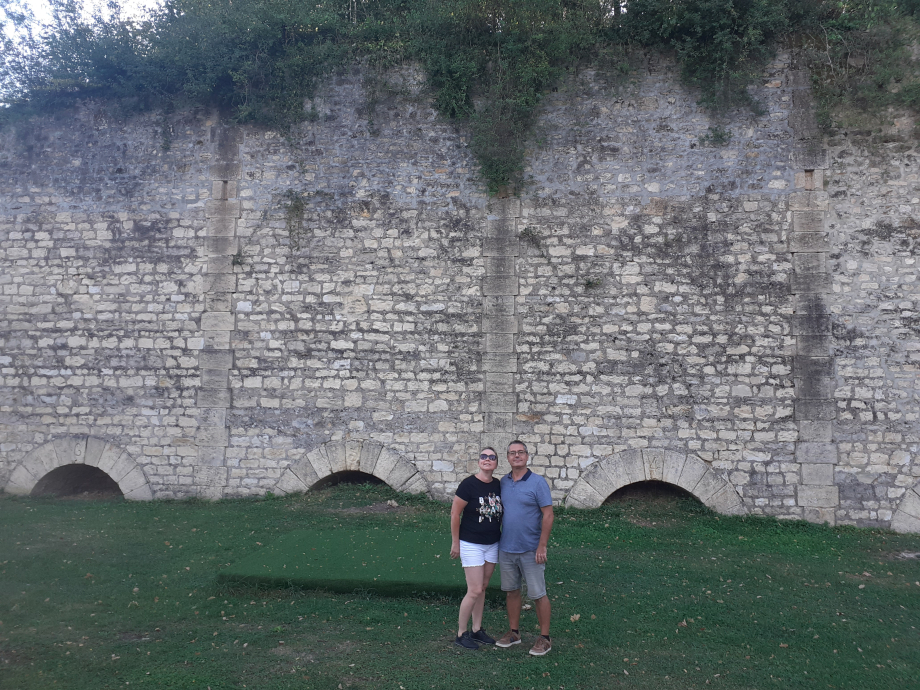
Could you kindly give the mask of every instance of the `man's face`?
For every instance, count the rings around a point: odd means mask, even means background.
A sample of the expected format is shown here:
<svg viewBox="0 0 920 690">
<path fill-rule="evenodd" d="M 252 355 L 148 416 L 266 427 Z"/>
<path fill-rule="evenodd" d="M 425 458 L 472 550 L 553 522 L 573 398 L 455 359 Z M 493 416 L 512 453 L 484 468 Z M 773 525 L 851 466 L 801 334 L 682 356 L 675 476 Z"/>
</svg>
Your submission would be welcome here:
<svg viewBox="0 0 920 690">
<path fill-rule="evenodd" d="M 528 454 L 525 448 L 522 444 L 511 444 L 508 449 L 507 454 L 507 458 L 509 463 L 512 468 L 521 468 L 526 466 L 528 459 Z"/>
</svg>

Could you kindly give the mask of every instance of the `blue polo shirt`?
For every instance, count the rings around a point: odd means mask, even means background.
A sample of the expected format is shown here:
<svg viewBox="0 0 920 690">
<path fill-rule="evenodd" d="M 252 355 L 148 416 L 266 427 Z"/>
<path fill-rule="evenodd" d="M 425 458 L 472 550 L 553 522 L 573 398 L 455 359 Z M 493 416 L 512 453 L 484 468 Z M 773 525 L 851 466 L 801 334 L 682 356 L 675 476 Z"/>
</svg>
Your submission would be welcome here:
<svg viewBox="0 0 920 690">
<path fill-rule="evenodd" d="M 511 472 L 501 478 L 501 491 L 503 511 L 502 533 L 499 546 L 500 550 L 510 553 L 522 553 L 536 550 L 539 544 L 542 526 L 542 507 L 552 506 L 551 492 L 545 478 L 528 470 L 519 481 L 513 481 Z"/>
</svg>

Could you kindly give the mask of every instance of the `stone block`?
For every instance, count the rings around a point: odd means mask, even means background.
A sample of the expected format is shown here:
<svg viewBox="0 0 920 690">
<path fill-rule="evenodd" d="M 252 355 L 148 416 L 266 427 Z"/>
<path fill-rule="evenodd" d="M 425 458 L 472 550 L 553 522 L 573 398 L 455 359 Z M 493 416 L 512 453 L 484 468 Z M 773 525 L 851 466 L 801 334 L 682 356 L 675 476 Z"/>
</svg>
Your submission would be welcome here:
<svg viewBox="0 0 920 690">
<path fill-rule="evenodd" d="M 511 354 L 515 352 L 515 335 L 512 333 L 485 333 L 483 340 L 483 352 L 493 354 Z"/>
<path fill-rule="evenodd" d="M 832 507 L 825 508 L 807 507 L 803 512 L 802 518 L 807 521 L 816 524 L 826 524 L 833 526 L 836 521 L 835 509 Z"/>
<path fill-rule="evenodd" d="M 321 479 L 324 478 L 332 473 L 331 465 L 323 446 L 320 446 L 307 453 L 306 458 L 312 465 L 317 477 Z"/>
<path fill-rule="evenodd" d="M 687 458 L 685 454 L 672 451 L 666 451 L 664 462 L 662 469 L 662 481 L 678 486 L 685 462 Z"/>
<path fill-rule="evenodd" d="M 836 405 L 835 400 L 805 399 L 795 401 L 794 406 L 794 416 L 796 421 L 832 421 L 836 419 Z"/>
<path fill-rule="evenodd" d="M 201 314 L 201 327 L 203 331 L 233 331 L 235 328 L 235 315 L 230 312 L 210 312 Z"/>
<path fill-rule="evenodd" d="M 516 300 L 514 296 L 487 296 L 483 297 L 483 305 L 482 303 L 483 314 L 489 316 L 514 316 L 515 312 Z"/>
<path fill-rule="evenodd" d="M 797 505 L 805 507 L 820 508 L 832 508 L 839 505 L 838 487 L 834 486 L 807 486 L 801 485 L 796 487 L 797 499 Z"/>
<path fill-rule="evenodd" d="M 736 515 L 744 513 L 743 502 L 735 489 L 728 482 L 723 482 L 722 486 L 710 496 L 706 505 L 711 509 L 723 515 Z"/>
<path fill-rule="evenodd" d="M 483 411 L 488 412 L 496 412 L 515 413 L 517 410 L 517 397 L 516 393 L 486 392 L 483 395 Z"/>
<path fill-rule="evenodd" d="M 513 392 L 516 390 L 515 381 L 515 374 L 509 373 L 500 373 L 490 372 L 484 378 L 485 391 L 490 392 Z"/>
<path fill-rule="evenodd" d="M 22 464 L 37 480 L 42 478 L 46 474 L 59 466 L 68 463 L 59 461 L 54 443 L 49 443 L 43 445 L 29 453 L 24 459 Z"/>
<path fill-rule="evenodd" d="M 793 269 L 796 273 L 809 274 L 822 274 L 827 273 L 826 253 L 822 252 L 803 252 L 792 255 L 792 263 Z"/>
<path fill-rule="evenodd" d="M 395 464 L 386 477 L 381 477 L 388 485 L 398 491 L 417 473 L 417 468 L 413 465 L 404 459 L 402 459 Z"/>
<path fill-rule="evenodd" d="M 200 350 L 198 356 L 199 360 L 198 365 L 203 370 L 207 369 L 218 370 L 222 369 L 227 370 L 233 368 L 233 352 L 225 350 Z"/>
<path fill-rule="evenodd" d="M 84 464 L 87 440 L 87 436 L 67 436 L 61 438 L 55 439 L 53 443 L 56 456 L 57 456 L 57 466 L 72 464 Z"/>
<path fill-rule="evenodd" d="M 801 463 L 837 464 L 838 460 L 837 446 L 835 443 L 805 442 L 800 442 L 796 444 L 795 461 Z"/>
<path fill-rule="evenodd" d="M 226 457 L 226 447 L 222 446 L 199 446 L 197 450 L 198 454 L 197 464 L 201 466 L 224 466 Z"/>
<path fill-rule="evenodd" d="M 303 484 L 308 489 L 312 488 L 320 479 L 320 478 L 309 459 L 302 457 L 293 463 L 289 469 Z"/>
<path fill-rule="evenodd" d="M 383 448 L 377 460 L 375 467 L 374 475 L 383 480 L 391 473 L 396 465 L 401 461 L 403 461 L 402 457 L 393 451 L 387 448 Z"/>
<path fill-rule="evenodd" d="M 486 274 L 482 280 L 482 295 L 515 295 L 519 294 L 519 286 L 517 274 L 506 274 L 494 275 Z"/>
<path fill-rule="evenodd" d="M 23 464 L 19 464 L 12 472 L 5 488 L 5 491 L 13 495 L 28 495 L 32 490 L 40 477 L 35 477 Z"/>
<path fill-rule="evenodd" d="M 819 314 L 815 315 L 803 314 L 796 314 L 791 317 L 791 327 L 793 335 L 830 335 L 832 331 L 832 319 L 829 314 Z"/>
<path fill-rule="evenodd" d="M 200 369 L 200 375 L 201 387 L 204 389 L 223 389 L 229 387 L 229 371 L 226 369 Z"/>
<path fill-rule="evenodd" d="M 483 315 L 481 322 L 481 329 L 483 333 L 499 333 L 516 334 L 519 330 L 517 317 L 500 315 L 498 316 L 491 316 Z"/>
<path fill-rule="evenodd" d="M 309 488 L 290 468 L 286 468 L 282 473 L 275 485 L 272 492 L 278 495 L 283 495 L 306 492 Z"/>
<path fill-rule="evenodd" d="M 806 379 L 795 378 L 795 391 L 797 399 L 829 399 L 833 398 L 837 383 L 836 378 L 828 377 L 813 377 Z"/>
<path fill-rule="evenodd" d="M 725 487 L 727 482 L 710 469 L 702 475 L 694 488 L 693 493 L 700 501 L 709 506 L 712 496 Z"/>
<path fill-rule="evenodd" d="M 146 483 L 128 492 L 123 493 L 126 500 L 141 501 L 148 501 L 153 500 L 153 493 L 149 483 Z"/>
<path fill-rule="evenodd" d="M 221 256 L 214 255 L 206 257 L 208 274 L 230 274 L 234 273 L 235 269 L 232 256 Z"/>
<path fill-rule="evenodd" d="M 500 236 L 487 236 L 483 238 L 482 245 L 482 255 L 485 257 L 497 257 L 518 256 L 520 252 L 519 240 L 517 234 L 509 234 Z"/>
<path fill-rule="evenodd" d="M 514 417 L 513 413 L 497 412 L 488 411 L 485 413 L 484 428 L 485 432 L 501 432 L 509 434 L 513 433 L 513 421 Z"/>
<path fill-rule="evenodd" d="M 518 369 L 518 360 L 516 354 L 494 353 L 486 352 L 482 354 L 482 371 L 488 373 L 517 373 Z"/>
<path fill-rule="evenodd" d="M 796 337 L 796 355 L 804 357 L 829 357 L 831 346 L 831 337 L 827 335 L 802 335 Z"/>
<path fill-rule="evenodd" d="M 801 441 L 796 444 L 795 461 L 799 463 L 824 464 L 836 464 L 838 460 L 837 444 L 829 442 L 811 442 Z"/>
<path fill-rule="evenodd" d="M 828 203 L 828 193 L 821 191 L 799 191 L 793 193 L 788 196 L 788 201 L 790 210 L 795 211 L 826 211 Z"/>
<path fill-rule="evenodd" d="M 200 466 L 195 466 L 193 470 L 193 481 L 197 488 L 197 493 L 198 497 L 206 500 L 217 500 L 223 497 L 224 488 L 227 484 L 228 472 L 227 468 L 222 467 Z"/>
<path fill-rule="evenodd" d="M 380 443 L 366 439 L 362 444 L 359 462 L 359 470 L 365 473 L 376 476 L 375 470 L 376 464 L 383 447 Z"/>
<path fill-rule="evenodd" d="M 148 480 L 140 466 L 136 466 L 118 482 L 120 490 L 126 494 L 134 491 L 144 486 L 148 485 Z"/>
<path fill-rule="evenodd" d="M 201 389 L 196 392 L 196 403 L 198 407 L 230 408 L 231 404 L 231 389 Z"/>
<path fill-rule="evenodd" d="M 793 211 L 793 233 L 826 234 L 826 217 L 824 211 Z"/>
<path fill-rule="evenodd" d="M 589 466 L 583 473 L 582 480 L 586 482 L 593 488 L 596 493 L 602 497 L 602 502 L 611 496 L 611 495 L 624 486 L 619 480 L 623 475 L 612 476 L 608 470 L 608 466 L 611 460 L 598 461 Z"/>
<path fill-rule="evenodd" d="M 490 226 L 494 223 L 499 223 L 508 221 L 521 216 L 521 201 L 519 197 L 505 197 L 503 198 L 492 198 L 489 202 L 487 221 Z"/>
<path fill-rule="evenodd" d="M 620 452 L 607 461 L 604 468 L 612 481 L 622 487 L 633 483 L 645 481 L 646 476 L 644 463 L 640 449 Z"/>
<path fill-rule="evenodd" d="M 802 252 L 822 252 L 831 251 L 832 247 L 828 232 L 816 233 L 793 232 L 789 234 L 788 250 L 793 253 Z"/>
<path fill-rule="evenodd" d="M 347 470 L 346 450 L 345 443 L 341 442 L 327 442 L 323 447 L 329 465 L 329 469 L 331 474 L 342 472 Z"/>
<path fill-rule="evenodd" d="M 808 379 L 812 378 L 825 377 L 829 378 L 835 376 L 835 360 L 829 356 L 821 357 L 796 356 L 793 360 L 793 373 L 795 378 Z"/>
<path fill-rule="evenodd" d="M 515 257 L 511 256 L 501 256 L 497 257 L 484 257 L 483 262 L 486 275 L 493 276 L 505 275 L 517 277 L 517 261 Z M 504 298 L 507 300 L 511 298 Z"/>
<path fill-rule="evenodd" d="M 203 348 L 212 349 L 229 349 L 230 345 L 230 335 L 232 331 L 206 331 L 203 333 L 204 337 Z"/>
<path fill-rule="evenodd" d="M 207 230 L 208 238 L 232 238 L 236 235 L 237 223 L 237 219 L 232 217 L 216 217 L 209 219 L 206 226 Z"/>
<path fill-rule="evenodd" d="M 424 494 L 429 492 L 429 487 L 427 482 L 421 473 L 415 473 L 400 489 L 401 492 L 413 494 Z"/>
<path fill-rule="evenodd" d="M 195 437 L 196 444 L 200 446 L 219 446 L 226 447 L 228 444 L 228 429 L 224 426 L 219 427 L 199 427 L 196 432 Z"/>
<path fill-rule="evenodd" d="M 662 449 L 642 449 L 641 452 L 645 468 L 646 476 L 647 480 L 663 481 L 664 466 L 665 458 L 665 451 Z"/>
<path fill-rule="evenodd" d="M 814 485 L 829 486 L 834 485 L 834 464 L 803 464 L 801 467 L 801 476 L 802 484 L 807 485 Z"/>
<path fill-rule="evenodd" d="M 801 421 L 797 424 L 799 433 L 798 440 L 802 442 L 829 442 L 832 440 L 833 428 L 833 423 L 829 421 Z"/>
<path fill-rule="evenodd" d="M 205 276 L 203 282 L 204 284 L 203 288 L 204 292 L 223 293 L 235 293 L 237 289 L 236 275 L 229 273 L 222 272 L 215 274 L 209 274 Z"/>
<path fill-rule="evenodd" d="M 791 292 L 800 294 L 807 293 L 811 293 L 825 295 L 830 293 L 832 289 L 832 280 L 830 275 L 826 273 L 817 273 L 795 272 L 790 276 L 790 288 Z"/>
<path fill-rule="evenodd" d="M 236 254 L 239 249 L 239 244 L 237 239 L 233 237 L 209 237 L 205 239 L 205 252 L 208 257 L 219 256 L 231 256 Z"/>
<path fill-rule="evenodd" d="M 920 519 L 920 496 L 916 488 L 907 491 L 904 495 L 899 504 L 897 510 L 897 514 L 903 514 Z"/>
<path fill-rule="evenodd" d="M 84 458 L 84 463 L 88 465 L 96 467 L 100 458 L 108 443 L 104 440 L 96 437 L 88 437 L 86 441 L 86 450 Z"/>
<path fill-rule="evenodd" d="M 345 442 L 345 462 L 344 467 L 346 471 L 360 471 L 360 463 L 363 444 L 362 440 L 350 440 Z"/>
<path fill-rule="evenodd" d="M 121 453 L 111 464 L 106 470 L 100 466 L 99 468 L 107 473 L 115 482 L 120 484 L 122 479 L 137 467 L 137 463 L 126 453 Z"/>
<path fill-rule="evenodd" d="M 241 175 L 241 166 L 239 162 L 219 162 L 211 165 L 209 169 L 209 175 L 212 180 L 238 180 Z"/>
<path fill-rule="evenodd" d="M 206 201 L 206 214 L 210 219 L 215 218 L 224 218 L 237 219 L 241 217 L 241 205 L 239 200 L 217 200 L 211 199 Z"/>
<path fill-rule="evenodd" d="M 602 504 L 606 497 L 600 495 L 587 481 L 577 481 L 568 494 L 567 501 L 579 504 L 578 507 L 591 508 L 596 508 Z"/>
<path fill-rule="evenodd" d="M 907 492 L 901 500 L 897 510 L 892 519 L 890 527 L 893 531 L 904 533 L 920 533 L 920 498 L 914 489 Z"/>
<path fill-rule="evenodd" d="M 687 456 L 678 483 L 680 487 L 695 495 L 695 490 L 697 485 L 702 478 L 709 470 L 708 466 L 701 460 L 692 456 Z"/>
<path fill-rule="evenodd" d="M 99 457 L 95 465 L 100 470 L 104 472 L 114 479 L 113 472 L 113 468 L 117 466 L 120 462 L 125 453 L 124 449 L 114 444 L 108 443 L 105 447 Z M 128 466 L 133 465 L 133 460 L 131 460 Z"/>
</svg>

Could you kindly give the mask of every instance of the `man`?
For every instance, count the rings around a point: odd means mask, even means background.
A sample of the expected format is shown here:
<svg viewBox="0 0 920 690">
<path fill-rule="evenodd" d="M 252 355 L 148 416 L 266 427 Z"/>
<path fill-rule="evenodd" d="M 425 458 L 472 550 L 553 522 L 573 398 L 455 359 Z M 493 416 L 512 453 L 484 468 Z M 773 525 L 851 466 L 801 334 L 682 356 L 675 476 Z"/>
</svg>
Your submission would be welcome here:
<svg viewBox="0 0 920 690">
<path fill-rule="evenodd" d="M 501 490 L 503 506 L 503 525 L 499 548 L 499 563 L 502 590 L 506 592 L 506 605 L 510 631 L 496 642 L 496 646 L 506 648 L 521 642 L 519 625 L 522 603 L 522 580 L 526 580 L 528 595 L 534 601 L 541 633 L 529 653 L 535 656 L 545 655 L 552 648 L 549 634 L 551 607 L 546 591 L 544 572 L 547 558 L 547 545 L 554 518 L 550 489 L 545 479 L 527 468 L 528 452 L 524 442 L 515 439 L 508 447 L 507 456 L 512 471 L 501 479 Z"/>
</svg>

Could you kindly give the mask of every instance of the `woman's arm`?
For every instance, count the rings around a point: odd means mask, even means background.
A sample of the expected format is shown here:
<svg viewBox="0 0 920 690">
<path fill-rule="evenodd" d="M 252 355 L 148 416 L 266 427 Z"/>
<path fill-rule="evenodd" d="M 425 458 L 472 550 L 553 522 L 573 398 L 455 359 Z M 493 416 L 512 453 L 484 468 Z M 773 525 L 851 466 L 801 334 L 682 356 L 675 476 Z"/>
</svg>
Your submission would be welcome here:
<svg viewBox="0 0 920 690">
<path fill-rule="evenodd" d="M 458 558 L 460 554 L 459 535 L 459 531 L 462 513 L 468 502 L 456 496 L 454 496 L 451 508 L 450 524 L 452 544 L 451 543 L 450 557 L 453 559 Z"/>
</svg>

